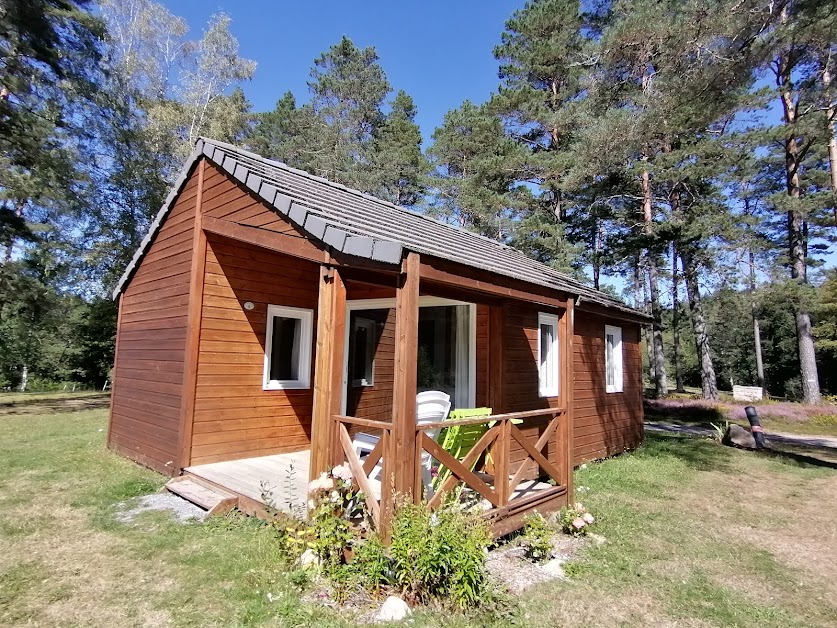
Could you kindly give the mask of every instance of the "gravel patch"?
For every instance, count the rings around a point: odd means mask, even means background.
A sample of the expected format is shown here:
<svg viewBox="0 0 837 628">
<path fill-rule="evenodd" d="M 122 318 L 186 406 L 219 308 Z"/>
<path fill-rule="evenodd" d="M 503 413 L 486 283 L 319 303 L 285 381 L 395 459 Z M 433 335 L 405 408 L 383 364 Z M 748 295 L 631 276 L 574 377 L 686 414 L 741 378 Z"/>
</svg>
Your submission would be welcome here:
<svg viewBox="0 0 837 628">
<path fill-rule="evenodd" d="M 114 516 L 116 520 L 122 523 L 133 523 L 139 514 L 152 511 L 169 512 L 179 523 L 187 523 L 195 521 L 203 521 L 207 515 L 207 511 L 167 491 L 140 497 L 129 506 L 125 501 L 117 504 L 118 513 Z"/>
<path fill-rule="evenodd" d="M 540 563 L 535 563 L 526 558 L 524 548 L 518 544 L 511 544 L 490 551 L 486 563 L 487 571 L 513 595 L 517 595 L 538 584 L 565 578 L 562 565 L 570 560 L 591 540 L 596 543 L 605 541 L 600 537 L 573 537 L 561 534 L 555 534 L 552 539 L 553 549 L 550 560 Z"/>
</svg>

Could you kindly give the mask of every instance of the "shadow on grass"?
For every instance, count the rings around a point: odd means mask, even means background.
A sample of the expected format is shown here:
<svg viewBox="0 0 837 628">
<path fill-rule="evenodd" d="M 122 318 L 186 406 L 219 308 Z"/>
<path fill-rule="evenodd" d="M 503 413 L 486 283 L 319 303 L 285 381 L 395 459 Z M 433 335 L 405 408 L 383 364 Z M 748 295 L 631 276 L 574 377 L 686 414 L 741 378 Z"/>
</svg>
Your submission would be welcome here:
<svg viewBox="0 0 837 628">
<path fill-rule="evenodd" d="M 687 435 L 675 435 L 664 433 L 646 432 L 645 443 L 641 449 L 637 451 L 637 455 L 647 457 L 673 456 L 692 468 L 705 471 L 716 470 L 725 471 L 730 469 L 728 451 L 710 439 L 702 439 Z"/>
<path fill-rule="evenodd" d="M 646 398 L 644 405 L 645 419 L 649 421 L 664 421 L 685 424 L 697 424 L 711 427 L 711 423 L 722 424 L 727 420 L 723 412 L 717 407 L 688 404 L 679 405 L 676 401 L 670 401 L 664 402 Z"/>
<path fill-rule="evenodd" d="M 786 464 L 803 467 L 816 467 L 837 470 L 837 460 L 831 460 L 784 449 L 771 449 L 767 450 L 762 450 L 760 454 Z"/>
</svg>

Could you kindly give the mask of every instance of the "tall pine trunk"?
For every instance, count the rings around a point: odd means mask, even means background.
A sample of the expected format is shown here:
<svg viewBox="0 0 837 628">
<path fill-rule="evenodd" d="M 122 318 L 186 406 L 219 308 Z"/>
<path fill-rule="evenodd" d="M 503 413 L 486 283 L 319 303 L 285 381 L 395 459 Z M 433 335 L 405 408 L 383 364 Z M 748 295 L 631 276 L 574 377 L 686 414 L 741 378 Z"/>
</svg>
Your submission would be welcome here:
<svg viewBox="0 0 837 628">
<path fill-rule="evenodd" d="M 764 392 L 765 388 L 765 382 L 760 330 L 760 322 L 758 316 L 758 310 L 755 298 L 756 287 L 755 264 L 755 257 L 753 251 L 749 250 L 749 278 L 751 298 L 751 312 L 753 324 L 754 344 L 758 385 Z"/>
<path fill-rule="evenodd" d="M 830 187 L 832 195 L 832 208 L 834 219 L 835 227 L 837 227 L 837 106 L 834 102 L 830 102 L 826 108 L 826 125 L 828 141 L 828 148 L 830 179 Z M 822 76 L 824 90 L 827 92 L 833 80 L 832 58 L 830 55 L 828 61 L 825 63 Z"/>
<path fill-rule="evenodd" d="M 680 252 L 684 277 L 699 360 L 701 379 L 702 397 L 706 399 L 718 399 L 717 379 L 712 358 L 709 338 L 698 285 L 697 270 L 693 254 L 688 247 L 682 247 Z"/>
<path fill-rule="evenodd" d="M 673 350 L 675 371 L 676 387 L 676 392 L 684 392 L 684 388 L 682 362 L 682 357 L 680 345 L 680 314 L 679 291 L 679 279 L 676 244 L 672 242 L 672 318 L 673 340 Z"/>
<path fill-rule="evenodd" d="M 801 189 L 799 173 L 802 157 L 794 126 L 797 120 L 797 106 L 792 79 L 792 51 L 786 51 L 780 56 L 777 73 L 785 124 L 788 128 L 784 144 L 786 189 L 792 203 L 801 197 Z M 811 320 L 810 314 L 801 302 L 796 307 L 795 315 L 800 369 L 804 402 L 810 404 L 819 404 L 821 400 Z M 788 244 L 791 266 L 791 278 L 801 284 L 807 284 L 807 247 L 805 222 L 801 212 L 792 204 L 787 213 Z"/>
<path fill-rule="evenodd" d="M 642 303 L 642 310 L 647 313 L 649 312 L 648 288 L 641 270 L 641 256 L 638 254 L 634 261 L 634 283 L 637 294 L 637 300 Z M 653 383 L 655 379 L 653 353 L 651 337 L 652 337 L 650 324 L 642 327 L 641 333 L 645 345 L 645 349 L 648 362 L 649 374 L 649 382 Z"/>
<path fill-rule="evenodd" d="M 655 393 L 657 397 L 665 397 L 668 393 L 663 339 L 662 332 L 662 314 L 660 300 L 657 261 L 651 250 L 646 248 L 644 260 L 647 275 L 652 319 L 652 358 Z M 642 206 L 644 227 L 643 231 L 650 238 L 652 233 L 653 211 L 653 199 L 649 172 L 646 168 L 641 175 L 641 185 L 643 202 Z"/>
</svg>

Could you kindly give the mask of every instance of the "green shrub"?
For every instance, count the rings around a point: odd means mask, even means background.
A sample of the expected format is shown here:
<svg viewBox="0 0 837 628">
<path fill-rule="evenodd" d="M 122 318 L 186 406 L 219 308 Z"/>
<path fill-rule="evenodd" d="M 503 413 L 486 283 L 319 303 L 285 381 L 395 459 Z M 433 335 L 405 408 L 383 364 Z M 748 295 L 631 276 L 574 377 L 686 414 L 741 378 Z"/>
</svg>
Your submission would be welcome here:
<svg viewBox="0 0 837 628">
<path fill-rule="evenodd" d="M 378 535 L 372 535 L 367 539 L 356 543 L 353 557 L 349 565 L 349 580 L 361 588 L 374 595 L 378 595 L 383 588 L 394 584 L 393 562 L 386 548 Z"/>
<path fill-rule="evenodd" d="M 476 607 L 489 595 L 489 584 L 485 570 L 487 548 L 491 540 L 487 525 L 477 514 L 464 512 L 457 508 L 448 508 L 432 513 L 423 505 L 405 504 L 398 508 L 394 518 L 390 554 L 392 558 L 394 583 L 410 601 L 427 602 L 433 599 L 448 602 L 461 609 Z"/>
<path fill-rule="evenodd" d="M 552 551 L 552 537 L 553 531 L 547 520 L 540 513 L 534 513 L 525 517 L 524 522 L 524 533 L 521 540 L 527 558 L 535 562 L 541 562 L 550 558 Z"/>
</svg>

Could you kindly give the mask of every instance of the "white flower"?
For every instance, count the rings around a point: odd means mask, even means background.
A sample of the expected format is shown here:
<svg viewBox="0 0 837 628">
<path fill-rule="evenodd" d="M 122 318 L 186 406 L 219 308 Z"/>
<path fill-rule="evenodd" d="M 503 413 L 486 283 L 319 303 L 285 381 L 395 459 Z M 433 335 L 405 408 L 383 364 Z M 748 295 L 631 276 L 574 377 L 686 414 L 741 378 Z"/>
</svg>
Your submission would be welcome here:
<svg viewBox="0 0 837 628">
<path fill-rule="evenodd" d="M 588 513 L 584 513 L 582 517 L 583 520 L 588 524 L 592 524 L 596 521 L 592 514 Z"/>
<path fill-rule="evenodd" d="M 586 523 L 581 517 L 577 517 L 572 521 L 572 525 L 575 529 L 579 530 L 583 529 L 586 525 Z"/>
<path fill-rule="evenodd" d="M 334 489 L 334 480 L 323 473 L 320 476 L 320 477 L 310 482 L 308 488 L 310 494 L 318 491 L 328 491 Z"/>
<path fill-rule="evenodd" d="M 348 482 L 352 481 L 353 477 L 353 474 L 350 468 L 347 464 L 341 464 L 333 468 L 331 473 L 333 477 Z"/>
</svg>

